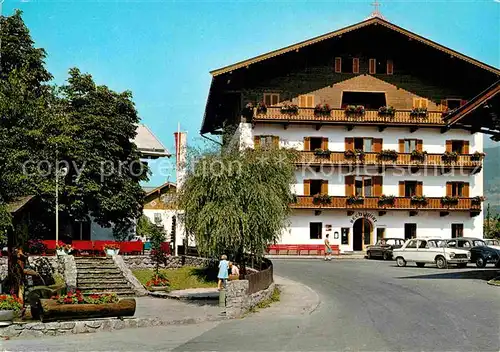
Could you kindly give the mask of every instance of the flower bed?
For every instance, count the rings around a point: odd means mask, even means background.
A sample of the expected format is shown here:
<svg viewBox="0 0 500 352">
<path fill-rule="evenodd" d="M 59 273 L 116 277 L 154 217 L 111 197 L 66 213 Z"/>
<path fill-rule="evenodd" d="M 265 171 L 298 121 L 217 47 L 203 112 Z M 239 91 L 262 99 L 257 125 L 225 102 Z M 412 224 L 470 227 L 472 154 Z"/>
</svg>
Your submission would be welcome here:
<svg viewBox="0 0 500 352">
<path fill-rule="evenodd" d="M 170 283 L 168 279 L 161 273 L 158 273 L 153 276 L 151 280 L 148 281 L 145 285 L 148 290 L 153 291 L 164 291 L 168 290 Z"/>
<path fill-rule="evenodd" d="M 40 299 L 36 306 L 39 310 L 35 315 L 39 317 L 42 322 L 58 320 L 79 319 L 134 316 L 136 305 L 135 299 L 119 299 L 114 293 L 96 294 L 84 295 L 77 290 L 75 293 L 69 293 L 65 295 L 54 296 L 50 299 Z"/>
</svg>

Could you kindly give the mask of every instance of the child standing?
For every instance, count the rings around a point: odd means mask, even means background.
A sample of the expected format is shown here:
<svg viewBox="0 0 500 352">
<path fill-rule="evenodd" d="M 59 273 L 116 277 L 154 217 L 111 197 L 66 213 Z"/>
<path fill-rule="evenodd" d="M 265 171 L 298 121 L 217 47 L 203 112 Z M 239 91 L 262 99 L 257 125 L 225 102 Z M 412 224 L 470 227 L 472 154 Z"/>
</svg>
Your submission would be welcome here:
<svg viewBox="0 0 500 352">
<path fill-rule="evenodd" d="M 229 261 L 228 263 L 226 254 L 221 256 L 221 261 L 219 262 L 218 285 L 218 289 L 221 290 L 223 284 L 225 288 L 225 285 L 227 278 L 228 280 Z"/>
</svg>

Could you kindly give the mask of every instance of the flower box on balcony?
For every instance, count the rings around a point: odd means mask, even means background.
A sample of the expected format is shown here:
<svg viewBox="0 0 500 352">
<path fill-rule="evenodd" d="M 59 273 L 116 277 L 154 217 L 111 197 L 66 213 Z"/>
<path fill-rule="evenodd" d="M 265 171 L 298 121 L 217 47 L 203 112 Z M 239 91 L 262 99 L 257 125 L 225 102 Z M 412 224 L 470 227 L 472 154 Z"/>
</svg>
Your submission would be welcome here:
<svg viewBox="0 0 500 352">
<path fill-rule="evenodd" d="M 317 104 L 314 110 L 314 115 L 318 117 L 323 116 L 330 116 L 331 110 L 332 110 L 330 106 L 327 104 Z"/>
<path fill-rule="evenodd" d="M 317 194 L 313 196 L 313 204 L 319 205 L 322 204 L 331 204 L 331 201 L 332 197 L 326 194 Z"/>
<path fill-rule="evenodd" d="M 378 159 L 381 161 L 390 161 L 394 162 L 397 161 L 398 157 L 398 154 L 396 150 L 382 150 L 378 155 Z"/>
<path fill-rule="evenodd" d="M 263 102 L 259 102 L 256 107 L 256 111 L 257 115 L 265 115 L 267 112 L 267 105 Z"/>
<path fill-rule="evenodd" d="M 360 117 L 364 115 L 365 114 L 365 110 L 364 106 L 360 105 L 350 105 L 345 108 L 345 114 L 348 116 L 355 116 Z"/>
<path fill-rule="evenodd" d="M 451 206 L 458 205 L 459 200 L 458 197 L 448 196 L 444 196 L 446 197 L 442 197 L 441 202 L 442 205 L 445 206 Z"/>
<path fill-rule="evenodd" d="M 486 153 L 476 152 L 471 155 L 471 161 L 480 161 L 484 158 L 485 154 Z"/>
<path fill-rule="evenodd" d="M 448 163 L 456 162 L 458 158 L 458 156 L 457 152 L 445 152 L 442 156 L 442 158 L 443 162 Z"/>
<path fill-rule="evenodd" d="M 427 152 L 425 151 L 421 151 L 413 150 L 411 154 L 411 159 L 412 161 L 421 162 L 425 161 L 427 154 Z"/>
<path fill-rule="evenodd" d="M 427 198 L 424 196 L 412 196 L 410 201 L 411 203 L 412 204 L 418 206 L 426 205 L 427 203 Z"/>
<path fill-rule="evenodd" d="M 299 109 L 297 105 L 293 104 L 284 104 L 281 108 L 281 110 L 280 110 L 282 114 L 294 115 L 298 115 Z"/>
<path fill-rule="evenodd" d="M 379 206 L 392 205 L 390 206 L 394 205 L 395 201 L 395 196 L 391 195 L 382 195 L 381 197 L 380 195 L 378 202 Z"/>
<path fill-rule="evenodd" d="M 476 196 L 471 199 L 471 204 L 475 206 L 481 205 L 482 201 L 483 203 L 485 199 L 485 197 L 481 196 Z"/>
<path fill-rule="evenodd" d="M 362 150 L 357 149 L 355 150 L 346 150 L 344 153 L 344 157 L 348 160 L 353 160 L 355 159 L 364 160 L 365 154 L 366 153 Z"/>
<path fill-rule="evenodd" d="M 330 157 L 330 156 L 332 152 L 330 150 L 316 149 L 314 151 L 314 155 L 318 157 L 321 157 L 326 158 Z"/>
<path fill-rule="evenodd" d="M 361 196 L 351 196 L 347 198 L 347 203 L 348 205 L 352 205 L 363 204 L 364 202 L 364 198 Z"/>
<path fill-rule="evenodd" d="M 410 113 L 410 116 L 413 117 L 420 118 L 424 118 L 428 116 L 428 113 L 427 108 L 413 108 Z"/>
<path fill-rule="evenodd" d="M 383 106 L 378 109 L 378 114 L 379 116 L 383 116 L 394 117 L 396 112 L 396 110 L 391 106 Z"/>
</svg>

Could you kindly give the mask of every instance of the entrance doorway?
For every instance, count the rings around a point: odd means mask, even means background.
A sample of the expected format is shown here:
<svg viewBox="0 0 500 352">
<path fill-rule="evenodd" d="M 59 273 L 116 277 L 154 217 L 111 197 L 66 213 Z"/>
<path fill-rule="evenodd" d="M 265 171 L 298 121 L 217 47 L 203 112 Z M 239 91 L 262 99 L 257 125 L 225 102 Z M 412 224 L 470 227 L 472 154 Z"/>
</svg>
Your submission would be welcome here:
<svg viewBox="0 0 500 352">
<path fill-rule="evenodd" d="M 359 218 L 354 222 L 353 227 L 353 251 L 363 251 L 364 247 L 371 244 L 371 238 L 373 229 L 372 225 L 370 221 L 364 218 Z"/>
</svg>

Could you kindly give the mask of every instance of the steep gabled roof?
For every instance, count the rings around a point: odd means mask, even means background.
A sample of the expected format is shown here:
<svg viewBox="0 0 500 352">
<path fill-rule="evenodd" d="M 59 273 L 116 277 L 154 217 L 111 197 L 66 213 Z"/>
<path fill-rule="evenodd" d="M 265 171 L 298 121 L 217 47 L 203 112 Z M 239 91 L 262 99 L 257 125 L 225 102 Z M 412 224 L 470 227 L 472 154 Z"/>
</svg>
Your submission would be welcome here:
<svg viewBox="0 0 500 352">
<path fill-rule="evenodd" d="M 155 159 L 161 157 L 170 157 L 171 155 L 161 142 L 146 125 L 142 124 L 138 124 L 137 129 L 137 134 L 133 141 L 136 145 L 142 157 L 151 159 Z"/>
<path fill-rule="evenodd" d="M 150 190 L 146 193 L 146 197 L 147 197 L 162 190 L 166 188 L 171 188 L 176 189 L 176 185 L 175 183 L 167 182 L 157 187 Z"/>
<path fill-rule="evenodd" d="M 209 72 L 215 77 L 225 73 L 233 71 L 268 59 L 274 57 L 326 40 L 367 26 L 379 24 L 402 34 L 412 39 L 419 41 L 445 53 L 463 60 L 469 63 L 496 74 L 500 76 L 500 70 L 494 67 L 481 62 L 430 40 L 391 23 L 379 17 L 374 17 L 350 26 L 307 40 L 249 59 L 224 67 Z"/>
</svg>

